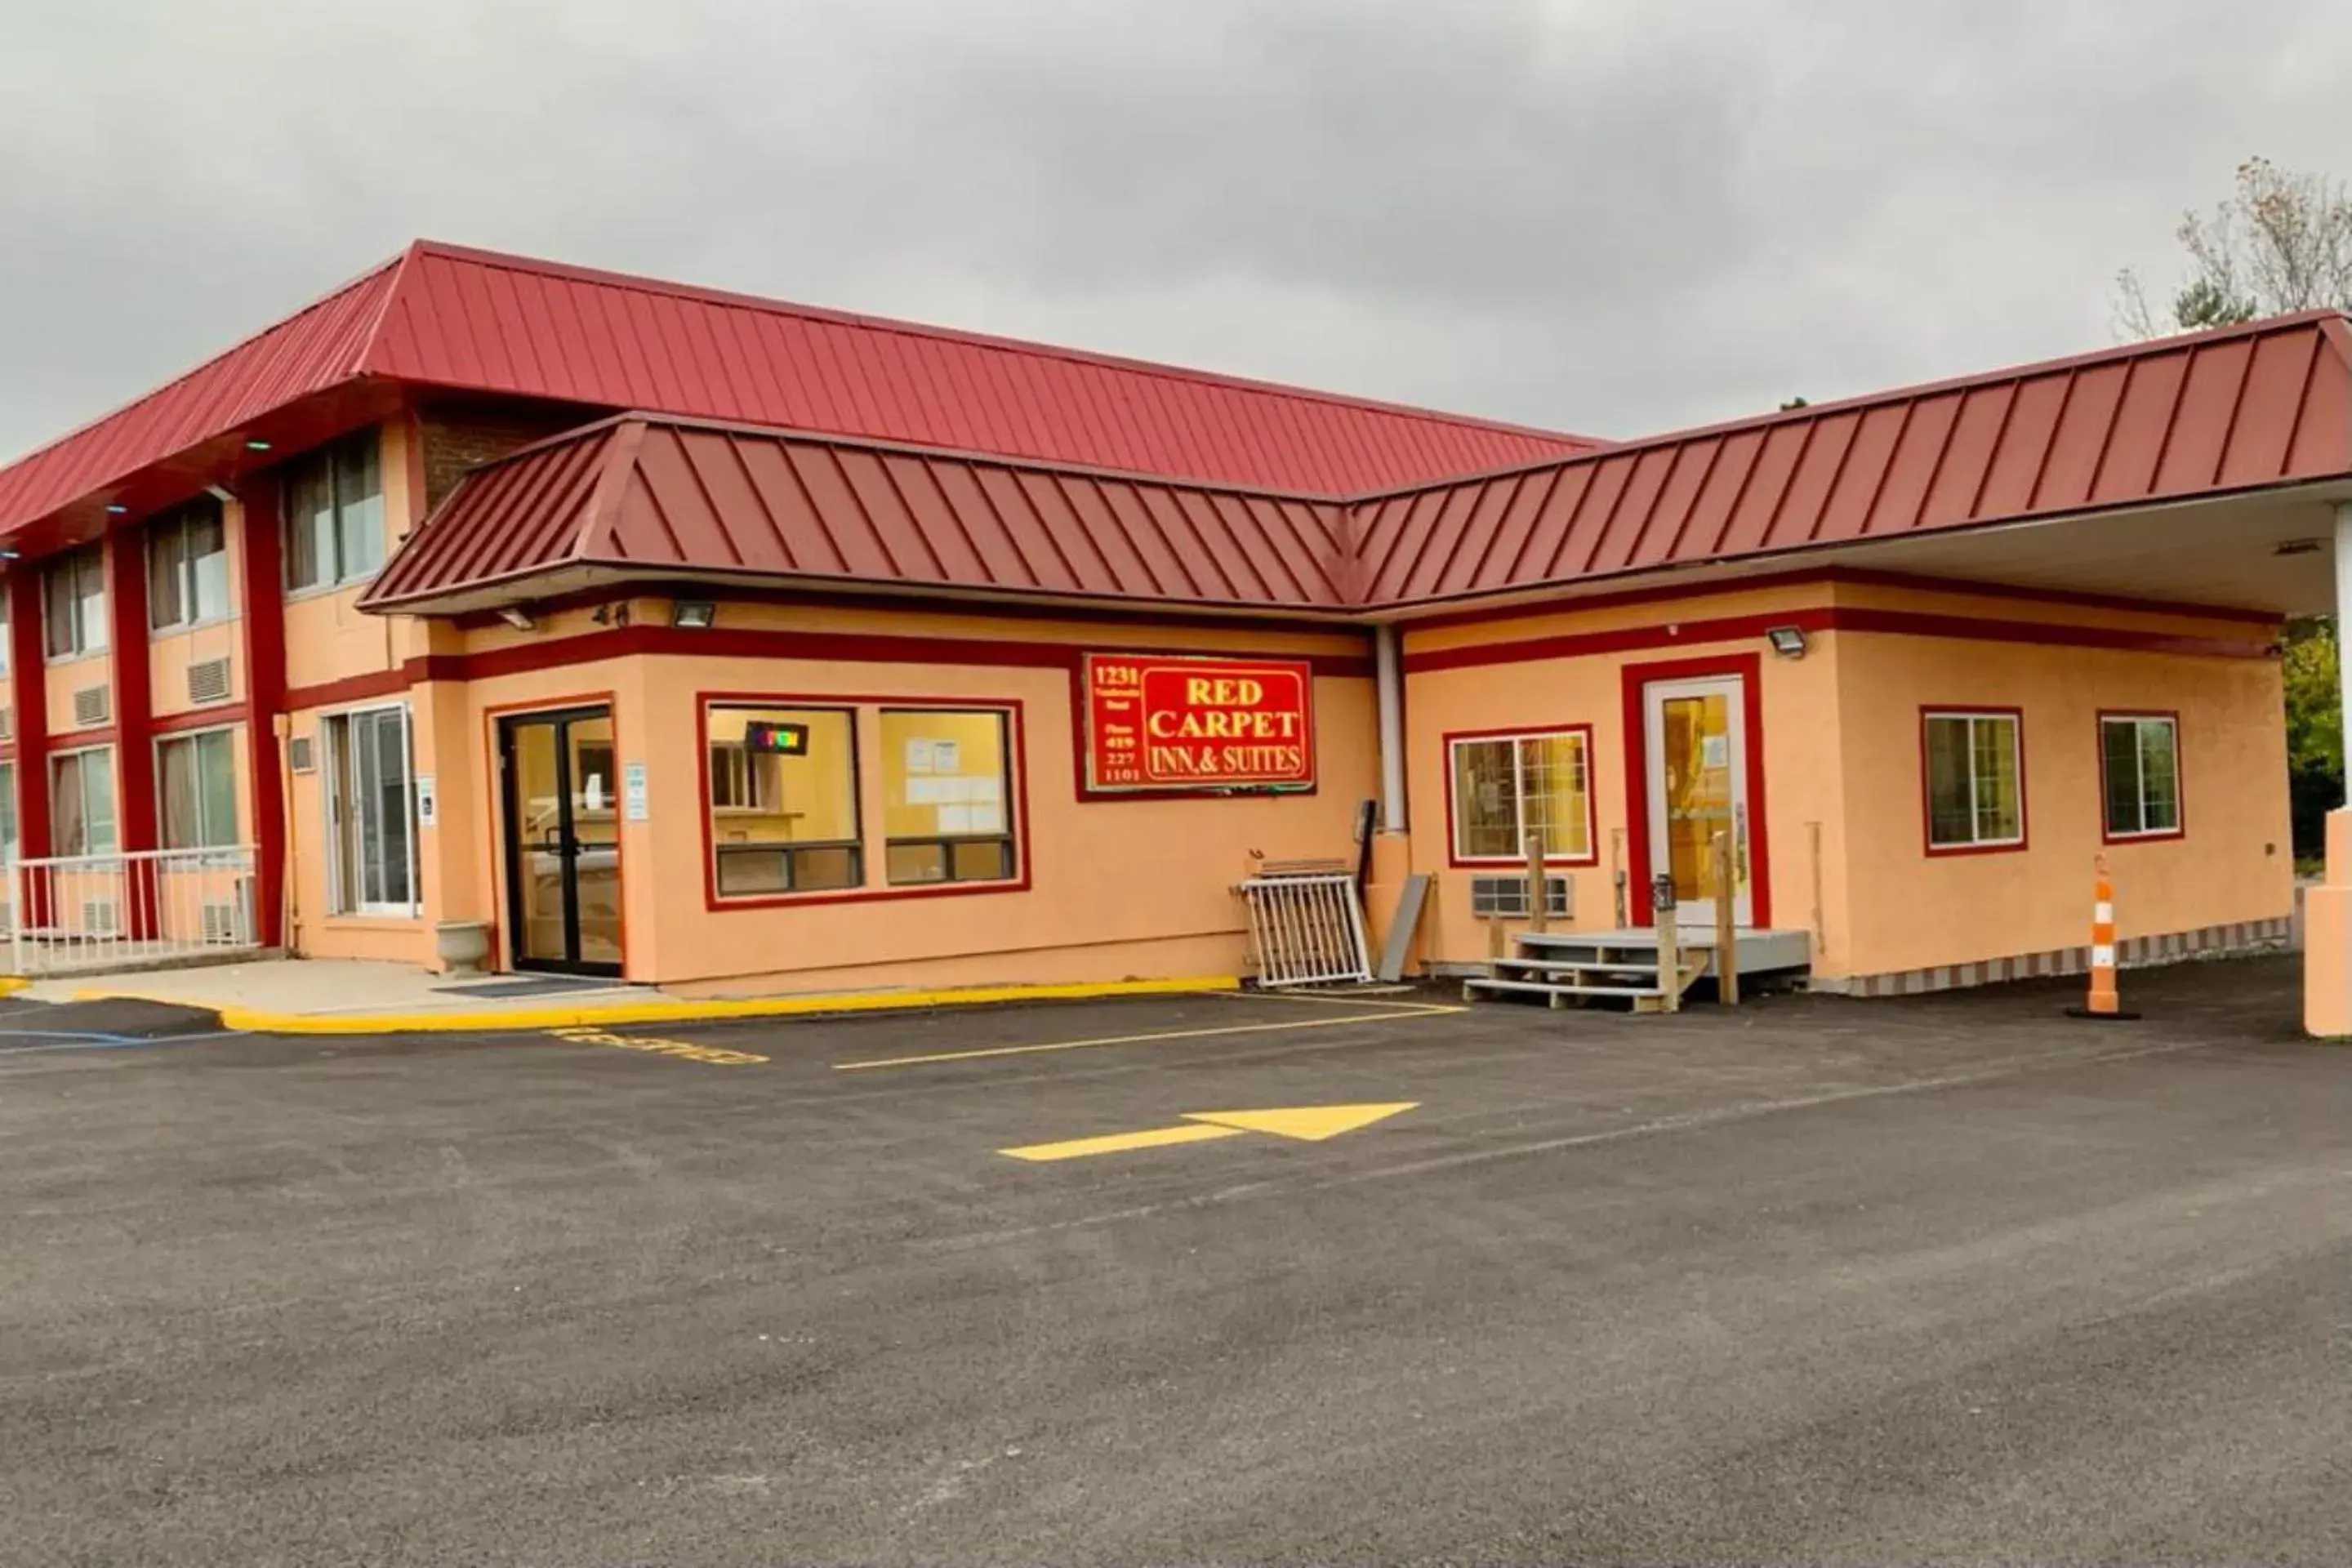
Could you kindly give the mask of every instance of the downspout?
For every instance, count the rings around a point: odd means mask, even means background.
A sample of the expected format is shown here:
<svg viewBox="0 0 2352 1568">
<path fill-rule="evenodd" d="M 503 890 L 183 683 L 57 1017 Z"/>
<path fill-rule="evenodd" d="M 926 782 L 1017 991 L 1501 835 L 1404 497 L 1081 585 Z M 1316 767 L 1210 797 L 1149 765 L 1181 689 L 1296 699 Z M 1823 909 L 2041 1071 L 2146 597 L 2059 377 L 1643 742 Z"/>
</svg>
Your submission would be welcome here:
<svg viewBox="0 0 2352 1568">
<path fill-rule="evenodd" d="M 1399 636 L 1395 625 L 1383 623 L 1373 627 L 1376 676 L 1378 739 L 1380 758 L 1381 805 L 1380 831 L 1399 835 L 1406 830 L 1406 816 L 1402 689 Z"/>
</svg>

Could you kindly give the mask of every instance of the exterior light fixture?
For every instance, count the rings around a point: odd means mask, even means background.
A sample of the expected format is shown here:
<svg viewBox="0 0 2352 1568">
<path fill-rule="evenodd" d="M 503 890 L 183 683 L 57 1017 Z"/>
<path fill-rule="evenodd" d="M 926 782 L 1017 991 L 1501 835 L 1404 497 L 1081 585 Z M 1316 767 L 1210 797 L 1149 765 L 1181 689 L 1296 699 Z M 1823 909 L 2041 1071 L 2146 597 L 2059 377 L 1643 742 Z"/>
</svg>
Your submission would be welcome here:
<svg viewBox="0 0 2352 1568">
<path fill-rule="evenodd" d="M 715 621 L 716 606 L 713 601 L 677 600 L 672 604 L 671 624 L 675 627 L 688 629 L 709 629 Z"/>
<path fill-rule="evenodd" d="M 1767 628 L 1765 636 L 1776 654 L 1791 658 L 1801 658 L 1808 650 L 1809 639 L 1804 630 L 1799 626 L 1788 625 Z"/>
<path fill-rule="evenodd" d="M 244 444 L 246 449 L 252 452 L 267 452 L 272 449 L 272 445 L 268 440 L 258 438 L 248 438 Z"/>
<path fill-rule="evenodd" d="M 2273 547 L 2273 555 L 2283 557 L 2299 555 L 2316 552 L 2324 547 L 2324 542 L 2317 538 L 2299 538 L 2281 542 Z"/>
<path fill-rule="evenodd" d="M 119 503 L 109 503 L 105 509 L 108 514 L 116 516 L 126 515 L 130 509 L 125 505 Z"/>
<path fill-rule="evenodd" d="M 515 605 L 499 606 L 497 612 L 499 618 L 509 626 L 519 631 L 527 632 L 533 630 L 535 626 L 534 619 L 524 608 Z"/>
<path fill-rule="evenodd" d="M 0 547 L 0 562 L 12 562 L 20 558 L 20 552 L 13 547 Z"/>
</svg>

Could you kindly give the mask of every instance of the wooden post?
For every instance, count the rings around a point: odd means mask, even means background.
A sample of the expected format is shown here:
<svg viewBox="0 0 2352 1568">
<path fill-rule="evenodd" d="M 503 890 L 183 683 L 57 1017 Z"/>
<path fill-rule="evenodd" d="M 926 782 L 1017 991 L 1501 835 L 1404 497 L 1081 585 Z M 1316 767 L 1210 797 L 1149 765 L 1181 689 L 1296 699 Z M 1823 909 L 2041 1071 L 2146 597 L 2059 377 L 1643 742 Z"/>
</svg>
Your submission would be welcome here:
<svg viewBox="0 0 2352 1568">
<path fill-rule="evenodd" d="M 1613 929 L 1622 931 L 1631 928 L 1628 891 L 1628 878 L 1623 867 L 1624 832 L 1622 828 L 1612 829 L 1611 868 L 1613 894 Z"/>
<path fill-rule="evenodd" d="M 1674 886 L 1671 875 L 1662 873 L 1654 878 L 1651 890 L 1661 992 L 1661 1010 L 1669 1013 L 1678 1012 L 1682 983 Z"/>
<path fill-rule="evenodd" d="M 1730 833 L 1727 831 L 1716 835 L 1711 847 L 1717 884 L 1714 970 L 1717 984 L 1718 1000 L 1724 1005 L 1735 1007 L 1739 1000 L 1737 956 L 1736 892 L 1733 882 L 1734 855 Z"/>
<path fill-rule="evenodd" d="M 1810 841 L 1812 899 L 1811 925 L 1813 944 L 1812 958 L 1818 963 L 1826 950 L 1822 850 L 1822 825 L 1817 820 L 1807 824 Z"/>
<path fill-rule="evenodd" d="M 1548 889 L 1546 882 L 1543 836 L 1540 830 L 1531 830 L 1526 836 L 1525 845 L 1528 894 L 1528 919 L 1530 931 L 1540 933 L 1548 930 Z"/>
</svg>

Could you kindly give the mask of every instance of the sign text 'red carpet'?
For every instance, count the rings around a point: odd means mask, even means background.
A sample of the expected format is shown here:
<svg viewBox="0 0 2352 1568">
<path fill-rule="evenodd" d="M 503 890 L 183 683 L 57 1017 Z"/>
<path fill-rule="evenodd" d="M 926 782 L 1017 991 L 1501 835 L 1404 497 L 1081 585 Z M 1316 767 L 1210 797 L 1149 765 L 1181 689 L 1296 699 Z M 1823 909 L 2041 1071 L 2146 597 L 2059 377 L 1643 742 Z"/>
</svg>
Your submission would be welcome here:
<svg viewBox="0 0 2352 1568">
<path fill-rule="evenodd" d="M 1213 659 L 1089 654 L 1083 667 L 1087 721 L 1087 787 L 1095 791 L 1223 788 L 1312 784 L 1311 668 L 1304 662 Z"/>
</svg>

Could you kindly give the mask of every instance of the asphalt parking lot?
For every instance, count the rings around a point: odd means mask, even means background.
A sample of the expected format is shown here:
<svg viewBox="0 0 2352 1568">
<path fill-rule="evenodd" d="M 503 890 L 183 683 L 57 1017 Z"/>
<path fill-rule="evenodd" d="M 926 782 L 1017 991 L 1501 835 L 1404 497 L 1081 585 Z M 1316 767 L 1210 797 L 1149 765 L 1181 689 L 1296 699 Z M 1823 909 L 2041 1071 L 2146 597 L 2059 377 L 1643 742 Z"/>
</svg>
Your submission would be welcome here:
<svg viewBox="0 0 2352 1568">
<path fill-rule="evenodd" d="M 38 1012 L 0 1015 L 0 1562 L 27 1563 L 761 1563 L 813 1562 L 2352 1562 L 2352 1052 L 2297 1038 L 2292 960 L 2259 960 L 2126 976 L 2141 1024 L 2075 1024 L 2044 985 L 1892 1003 L 1794 997 L 1670 1018 L 1224 996 L 573 1037 L 302 1040 L 115 1028 L 45 1037 Z"/>
</svg>

